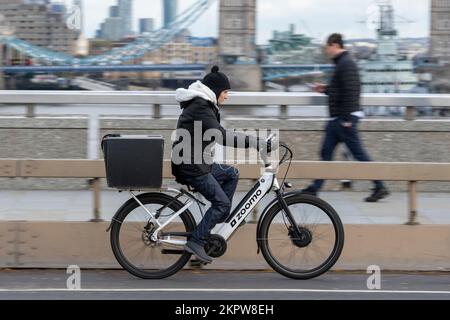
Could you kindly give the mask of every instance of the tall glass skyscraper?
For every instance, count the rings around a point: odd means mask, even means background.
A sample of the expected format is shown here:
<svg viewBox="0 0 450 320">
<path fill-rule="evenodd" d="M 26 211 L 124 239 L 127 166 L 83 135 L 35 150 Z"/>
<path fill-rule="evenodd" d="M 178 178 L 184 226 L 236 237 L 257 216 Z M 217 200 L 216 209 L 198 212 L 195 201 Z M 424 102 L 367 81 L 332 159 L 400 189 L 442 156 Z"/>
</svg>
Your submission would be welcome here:
<svg viewBox="0 0 450 320">
<path fill-rule="evenodd" d="M 174 21 L 177 14 L 177 10 L 178 0 L 163 0 L 163 8 L 164 24 L 164 28 L 168 29 L 170 24 Z"/>
<path fill-rule="evenodd" d="M 118 3 L 118 14 L 121 19 L 122 17 L 123 23 L 123 34 L 124 36 L 128 35 L 132 33 L 132 0 L 119 0 Z"/>
<path fill-rule="evenodd" d="M 143 19 L 139 19 L 139 34 L 148 33 L 153 31 L 154 29 L 154 19 L 152 18 L 141 18 Z"/>
</svg>

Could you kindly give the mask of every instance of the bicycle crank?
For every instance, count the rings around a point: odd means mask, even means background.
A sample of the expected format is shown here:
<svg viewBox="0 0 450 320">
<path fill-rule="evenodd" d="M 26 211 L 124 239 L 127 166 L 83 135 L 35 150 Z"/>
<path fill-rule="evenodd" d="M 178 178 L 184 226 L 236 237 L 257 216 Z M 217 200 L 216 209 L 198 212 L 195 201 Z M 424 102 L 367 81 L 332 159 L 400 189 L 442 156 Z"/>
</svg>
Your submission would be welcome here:
<svg viewBox="0 0 450 320">
<path fill-rule="evenodd" d="M 210 257 L 215 258 L 221 257 L 226 251 L 227 249 L 227 243 L 223 237 L 222 236 L 213 234 L 214 235 L 210 235 L 208 242 L 205 245 L 205 251 Z"/>
</svg>

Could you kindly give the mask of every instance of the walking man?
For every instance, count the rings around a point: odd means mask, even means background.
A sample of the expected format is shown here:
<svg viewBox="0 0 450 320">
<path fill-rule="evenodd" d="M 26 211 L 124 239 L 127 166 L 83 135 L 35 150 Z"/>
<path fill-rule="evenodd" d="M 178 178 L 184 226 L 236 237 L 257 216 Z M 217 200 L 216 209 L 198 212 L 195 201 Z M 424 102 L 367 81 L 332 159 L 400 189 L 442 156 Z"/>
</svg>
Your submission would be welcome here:
<svg viewBox="0 0 450 320">
<path fill-rule="evenodd" d="M 324 138 L 321 151 L 321 159 L 324 161 L 332 161 L 335 148 L 340 143 L 345 143 L 355 159 L 359 161 L 371 161 L 370 157 L 364 149 L 359 136 L 358 127 L 358 123 L 360 119 L 364 114 L 360 106 L 360 102 L 361 84 L 357 65 L 349 53 L 344 47 L 343 38 L 341 34 L 334 33 L 328 37 L 325 49 L 327 56 L 335 62 L 335 71 L 328 85 L 320 84 L 315 84 L 314 91 L 326 94 L 329 98 L 329 109 L 330 119 L 326 125 Z M 375 202 L 389 195 L 389 191 L 382 181 L 373 181 L 374 185 L 373 193 L 364 200 L 368 202 Z M 324 180 L 315 180 L 310 186 L 302 190 L 304 193 L 316 195 L 323 186 Z"/>
</svg>

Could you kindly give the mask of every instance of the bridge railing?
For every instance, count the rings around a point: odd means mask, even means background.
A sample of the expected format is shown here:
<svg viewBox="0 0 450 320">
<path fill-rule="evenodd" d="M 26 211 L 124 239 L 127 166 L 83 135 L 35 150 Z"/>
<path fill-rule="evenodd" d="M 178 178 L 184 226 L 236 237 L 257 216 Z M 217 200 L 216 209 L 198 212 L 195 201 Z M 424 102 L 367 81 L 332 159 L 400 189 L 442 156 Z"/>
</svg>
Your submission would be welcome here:
<svg viewBox="0 0 450 320">
<path fill-rule="evenodd" d="M 352 162 L 321 162 L 293 161 L 287 179 L 315 179 L 340 180 L 344 179 L 361 180 L 373 180 L 404 181 L 408 182 L 408 220 L 406 224 L 411 225 L 417 224 L 417 183 L 423 181 L 450 181 L 450 163 L 412 163 Z M 101 186 L 100 179 L 105 178 L 105 169 L 103 160 L 72 160 L 12 159 L 0 159 L 0 177 L 45 178 L 81 178 L 92 179 L 93 203 L 93 221 L 101 221 L 100 204 Z M 260 179 L 261 166 L 257 164 L 242 164 L 237 166 L 240 172 L 240 179 Z M 163 170 L 163 177 L 167 179 L 173 179 L 170 170 L 170 161 L 165 160 Z M 278 173 L 278 177 L 284 177 L 286 167 L 282 167 Z"/>
<path fill-rule="evenodd" d="M 409 185 L 409 224 L 416 224 L 417 206 L 417 181 L 450 181 L 450 164 L 442 163 L 361 163 L 347 162 L 343 163 L 335 162 L 331 163 L 317 162 L 294 162 L 289 178 L 302 179 L 313 179 L 320 178 L 332 180 L 350 179 L 355 180 L 370 180 L 407 181 Z M 67 104 L 88 105 L 105 104 L 113 106 L 117 105 L 150 105 L 154 111 L 153 117 L 158 119 L 161 115 L 161 108 L 165 105 L 177 105 L 173 92 L 148 92 L 144 91 L 132 92 L 45 91 L 0 91 L 0 104 L 11 105 L 26 105 L 28 109 L 27 116 L 34 117 L 34 105 L 56 105 Z M 94 201 L 94 216 L 99 219 L 99 212 L 100 186 L 99 179 L 104 178 L 103 162 L 99 160 L 0 160 L 0 176 L 7 177 L 36 177 L 89 178 L 93 179 Z M 287 107 L 318 106 L 324 106 L 327 102 L 326 96 L 313 93 L 256 92 L 232 92 L 227 104 L 241 107 L 275 105 L 280 106 L 280 118 L 287 118 Z M 420 107 L 443 108 L 450 108 L 450 95 L 444 94 L 367 94 L 362 96 L 361 102 L 362 106 L 406 106 L 405 120 L 414 120 L 416 108 Z M 97 159 L 98 142 L 100 137 L 98 119 L 94 116 L 88 127 L 88 140 L 93 143 L 88 148 L 89 159 Z M 241 177 L 245 179 L 259 179 L 259 166 L 241 166 Z M 165 178 L 171 178 L 166 162 L 165 171 Z"/>
<path fill-rule="evenodd" d="M 167 105 L 177 105 L 173 91 L 162 92 L 144 91 L 50 91 L 0 91 L 0 104 L 13 105 L 26 105 L 28 110 L 27 117 L 35 116 L 34 110 L 36 105 L 84 104 L 89 105 L 104 104 L 111 105 L 149 105 L 153 111 L 153 118 L 160 118 L 162 106 Z M 327 104 L 327 99 L 325 95 L 313 93 L 283 92 L 231 92 L 227 105 L 234 106 L 263 106 L 272 105 L 279 106 L 279 117 L 283 119 L 288 117 L 288 108 L 300 108 L 306 106 L 323 106 Z M 440 108 L 450 108 L 450 94 L 363 94 L 361 100 L 361 106 L 406 107 L 405 120 L 414 120 L 417 108 L 421 107 Z"/>
</svg>

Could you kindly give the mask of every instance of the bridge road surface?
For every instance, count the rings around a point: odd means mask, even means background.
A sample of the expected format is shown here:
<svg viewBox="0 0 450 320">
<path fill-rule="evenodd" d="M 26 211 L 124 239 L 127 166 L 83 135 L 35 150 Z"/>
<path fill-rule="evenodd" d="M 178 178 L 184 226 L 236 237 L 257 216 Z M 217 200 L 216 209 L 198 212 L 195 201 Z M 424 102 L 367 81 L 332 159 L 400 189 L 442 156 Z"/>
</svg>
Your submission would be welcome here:
<svg viewBox="0 0 450 320">
<path fill-rule="evenodd" d="M 0 300 L 55 300 L 163 300 L 329 300 L 392 300 L 450 300 L 450 272 L 432 273 L 428 272 L 414 273 L 390 273 L 381 271 L 381 290 L 371 290 L 367 289 L 367 281 L 370 275 L 363 272 L 329 272 L 317 278 L 309 280 L 291 280 L 271 271 L 236 271 L 190 270 L 182 271 L 171 277 L 161 280 L 144 280 L 136 278 L 122 270 L 81 270 L 80 290 L 68 290 L 66 282 L 70 275 L 63 269 L 41 270 L 25 269 L 2 269 L 0 273 Z"/>
</svg>

